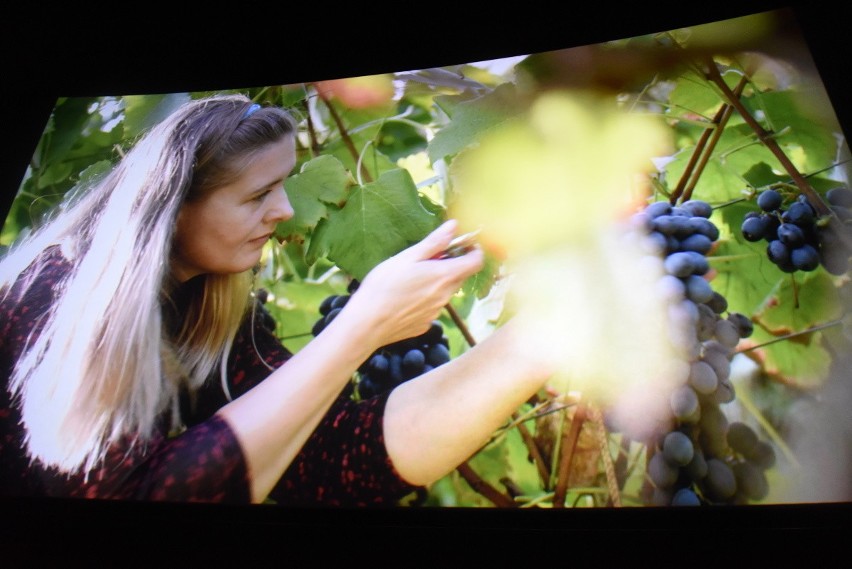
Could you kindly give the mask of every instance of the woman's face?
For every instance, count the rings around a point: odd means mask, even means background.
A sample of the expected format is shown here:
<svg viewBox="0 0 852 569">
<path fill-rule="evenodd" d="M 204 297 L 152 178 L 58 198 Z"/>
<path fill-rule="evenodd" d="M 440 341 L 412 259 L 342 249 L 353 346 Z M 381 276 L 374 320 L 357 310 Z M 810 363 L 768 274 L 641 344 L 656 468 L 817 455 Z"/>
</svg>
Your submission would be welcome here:
<svg viewBox="0 0 852 569">
<path fill-rule="evenodd" d="M 178 216 L 172 265 L 173 275 L 182 282 L 202 273 L 237 273 L 250 269 L 259 261 L 263 245 L 272 235 L 278 223 L 290 219 L 294 213 L 282 184 L 294 167 L 296 162 L 294 137 L 289 136 L 261 150 L 233 182 L 215 189 L 200 198 L 185 202 Z"/>
</svg>

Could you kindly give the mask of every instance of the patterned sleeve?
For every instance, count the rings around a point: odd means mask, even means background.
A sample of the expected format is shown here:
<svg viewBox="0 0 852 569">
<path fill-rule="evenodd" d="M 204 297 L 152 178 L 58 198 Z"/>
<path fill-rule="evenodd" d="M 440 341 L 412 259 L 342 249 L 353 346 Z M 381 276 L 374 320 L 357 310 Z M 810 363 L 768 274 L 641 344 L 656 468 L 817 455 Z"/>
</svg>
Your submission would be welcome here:
<svg viewBox="0 0 852 569">
<path fill-rule="evenodd" d="M 397 501 L 419 488 L 404 481 L 394 468 L 385 448 L 382 420 L 387 394 L 358 402 L 352 399 L 352 390 L 350 386 L 344 389 L 269 496 L 271 500 L 280 505 L 297 506 L 364 506 L 395 505 Z M 254 342 L 248 333 L 239 338 L 234 352 L 232 389 L 235 398 L 269 375 L 269 369 L 261 362 L 258 352 L 264 355 L 264 359 L 272 368 L 284 365 L 291 355 L 274 335 L 268 315 L 257 319 L 254 328 Z"/>
<path fill-rule="evenodd" d="M 104 459 L 93 471 L 68 475 L 30 460 L 25 449 L 25 434 L 18 405 L 12 401 L 7 384 L 0 394 L 0 493 L 8 495 L 40 495 L 66 497 L 249 503 L 250 485 L 245 457 L 233 431 L 215 412 L 227 402 L 219 382 L 212 381 L 196 396 L 195 411 L 189 415 L 185 432 L 170 437 L 165 421 L 148 441 L 135 441 L 132 433 L 109 448 Z M 416 488 L 401 480 L 386 454 L 382 429 L 382 417 L 386 396 L 356 403 L 348 390 L 343 391 L 269 497 L 280 505 L 369 505 L 392 504 Z M 0 372 L 8 383 L 14 363 L 33 332 L 38 333 L 38 321 L 54 300 L 54 289 L 71 267 L 57 251 L 50 258 L 23 300 L 17 302 L 15 292 L 2 299 L 2 337 L 0 341 Z M 283 366 L 291 355 L 265 324 L 265 319 L 258 319 L 253 327 L 246 325 L 236 339 L 230 366 L 230 392 L 236 398 L 267 377 L 272 369 Z"/>
<path fill-rule="evenodd" d="M 229 426 L 220 418 L 214 417 L 189 429 L 177 437 L 168 437 L 164 426 L 147 441 L 135 443 L 132 433 L 108 448 L 105 457 L 96 468 L 86 473 L 66 474 L 31 460 L 25 449 L 25 434 L 18 404 L 12 400 L 6 384 L 0 396 L 0 492 L 6 495 L 219 502 L 249 503 L 250 498 L 248 474 L 241 448 Z M 0 370 L 6 383 L 31 333 L 38 333 L 38 323 L 53 301 L 55 288 L 71 267 L 57 251 L 50 253 L 42 270 L 22 300 L 18 300 L 15 287 L 6 297 L 1 297 L 2 333 L 0 340 Z"/>
</svg>

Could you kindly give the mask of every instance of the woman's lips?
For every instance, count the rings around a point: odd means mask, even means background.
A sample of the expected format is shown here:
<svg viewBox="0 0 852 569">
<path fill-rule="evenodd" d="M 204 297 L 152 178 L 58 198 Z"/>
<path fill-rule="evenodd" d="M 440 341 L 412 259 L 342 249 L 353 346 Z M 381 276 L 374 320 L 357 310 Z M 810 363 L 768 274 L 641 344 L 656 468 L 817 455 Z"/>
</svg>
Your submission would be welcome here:
<svg viewBox="0 0 852 569">
<path fill-rule="evenodd" d="M 272 235 L 272 233 L 259 237 L 248 241 L 252 244 L 257 245 L 261 245 L 265 243 Z"/>
</svg>

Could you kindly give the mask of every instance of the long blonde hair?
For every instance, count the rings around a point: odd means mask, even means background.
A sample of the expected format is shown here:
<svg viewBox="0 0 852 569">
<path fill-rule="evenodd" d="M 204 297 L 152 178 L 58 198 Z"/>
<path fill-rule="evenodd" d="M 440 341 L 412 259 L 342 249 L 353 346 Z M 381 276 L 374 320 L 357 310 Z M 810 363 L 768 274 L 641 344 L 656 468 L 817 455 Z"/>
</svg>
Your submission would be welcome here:
<svg viewBox="0 0 852 569">
<path fill-rule="evenodd" d="M 202 294 L 191 300 L 182 328 L 171 334 L 164 325 L 163 304 L 169 302 L 169 261 L 177 216 L 183 203 L 233 180 L 239 163 L 269 144 L 295 134 L 296 123 L 286 111 L 275 107 L 252 108 L 252 101 L 243 95 L 219 95 L 189 102 L 151 129 L 102 180 L 75 193 L 48 221 L 10 248 L 0 264 L 0 288 L 8 295 L 12 285 L 29 266 L 33 275 L 21 290 L 21 298 L 40 270 L 36 263 L 45 249 L 58 244 L 73 268 L 58 286 L 56 300 L 44 318 L 42 330 L 17 362 L 9 385 L 13 396 L 19 397 L 29 456 L 63 471 L 90 470 L 102 459 L 109 445 L 131 433 L 139 443 L 149 439 L 163 413 L 170 410 L 175 424 L 181 383 L 197 389 L 217 368 L 227 395 L 225 365 L 237 330 L 249 310 L 251 272 L 229 275 L 205 275 Z"/>
</svg>

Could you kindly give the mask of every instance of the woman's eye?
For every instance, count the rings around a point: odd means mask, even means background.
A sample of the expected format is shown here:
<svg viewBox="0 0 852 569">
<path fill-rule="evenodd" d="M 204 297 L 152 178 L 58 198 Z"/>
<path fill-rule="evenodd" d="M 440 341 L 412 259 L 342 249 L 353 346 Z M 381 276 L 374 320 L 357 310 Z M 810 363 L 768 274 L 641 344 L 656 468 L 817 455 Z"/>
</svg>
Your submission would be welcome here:
<svg viewBox="0 0 852 569">
<path fill-rule="evenodd" d="M 267 190 L 256 195 L 253 199 L 255 201 L 262 201 L 270 192 L 270 190 Z"/>
</svg>

